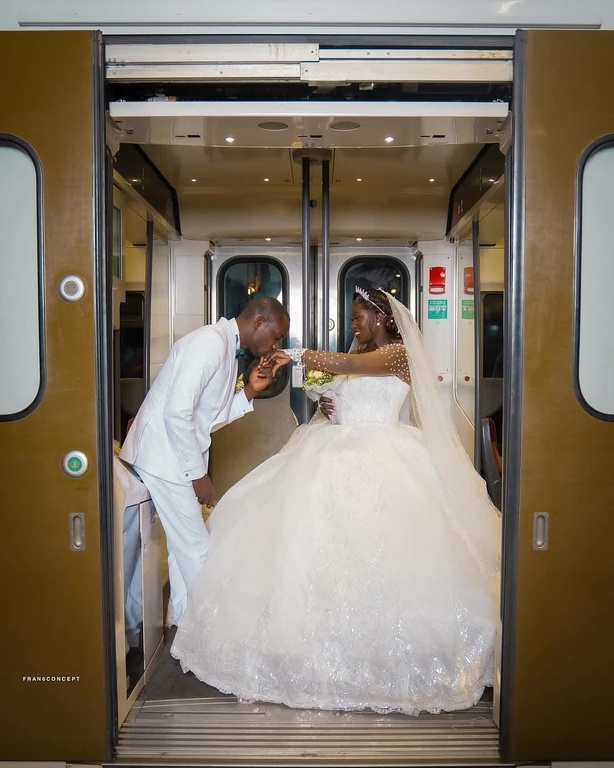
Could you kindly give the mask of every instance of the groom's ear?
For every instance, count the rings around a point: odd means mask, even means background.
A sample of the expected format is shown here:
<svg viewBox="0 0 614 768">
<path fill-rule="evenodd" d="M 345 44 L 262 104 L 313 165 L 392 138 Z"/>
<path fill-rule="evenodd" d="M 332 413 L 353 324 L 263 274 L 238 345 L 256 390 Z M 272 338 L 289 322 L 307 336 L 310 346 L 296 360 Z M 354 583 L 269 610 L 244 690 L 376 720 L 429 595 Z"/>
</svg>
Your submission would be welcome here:
<svg viewBox="0 0 614 768">
<path fill-rule="evenodd" d="M 257 330 L 261 329 L 267 323 L 267 319 L 262 315 L 256 314 L 253 320 L 253 327 L 256 331 Z"/>
</svg>

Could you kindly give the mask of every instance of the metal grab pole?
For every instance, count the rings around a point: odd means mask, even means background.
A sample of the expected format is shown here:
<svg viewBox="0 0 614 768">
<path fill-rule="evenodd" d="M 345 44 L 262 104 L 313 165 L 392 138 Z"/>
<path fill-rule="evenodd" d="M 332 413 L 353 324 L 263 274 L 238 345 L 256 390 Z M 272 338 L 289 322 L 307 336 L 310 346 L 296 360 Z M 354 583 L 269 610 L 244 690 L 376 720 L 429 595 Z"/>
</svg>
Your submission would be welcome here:
<svg viewBox="0 0 614 768">
<path fill-rule="evenodd" d="M 311 322 L 310 297 L 312 292 L 310 262 L 310 157 L 302 157 L 302 285 L 303 289 L 302 314 L 302 326 L 303 346 L 308 349 L 311 345 Z"/>
<path fill-rule="evenodd" d="M 313 348 L 311 324 L 312 326 L 313 275 L 311 266 L 310 237 L 310 212 L 311 208 L 310 197 L 310 175 L 311 159 L 303 156 L 302 161 L 302 326 L 303 348 Z M 302 423 L 307 423 L 313 414 L 313 406 L 303 391 L 300 410 L 302 415 Z"/>
<path fill-rule="evenodd" d="M 146 393 L 149 389 L 151 380 L 151 373 L 150 369 L 151 361 L 151 327 L 152 305 L 153 273 L 153 253 L 154 225 L 153 220 L 149 217 L 146 227 L 146 253 L 145 276 L 145 294 L 143 334 L 144 338 L 143 357 L 143 366 L 144 388 Z"/>
<path fill-rule="evenodd" d="M 329 160 L 323 160 L 322 165 L 322 348 L 328 351 L 330 347 L 329 330 L 329 316 L 330 312 L 329 301 L 330 263 L 330 182 Z"/>
<path fill-rule="evenodd" d="M 472 245 L 474 292 L 474 342 L 475 356 L 474 429 L 474 467 L 480 473 L 482 465 L 482 454 L 481 450 L 482 444 L 482 428 L 481 424 L 482 414 L 482 379 L 483 373 L 482 350 L 482 318 L 481 295 L 481 282 L 479 232 L 479 222 L 475 220 L 472 224 Z"/>
</svg>

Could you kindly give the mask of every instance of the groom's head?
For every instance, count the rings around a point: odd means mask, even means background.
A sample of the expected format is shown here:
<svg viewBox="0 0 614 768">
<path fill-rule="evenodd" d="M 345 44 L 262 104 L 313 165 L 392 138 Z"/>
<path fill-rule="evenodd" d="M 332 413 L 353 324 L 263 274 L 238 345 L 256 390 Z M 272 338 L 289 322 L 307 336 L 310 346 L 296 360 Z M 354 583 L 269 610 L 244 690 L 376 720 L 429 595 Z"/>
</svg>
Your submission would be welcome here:
<svg viewBox="0 0 614 768">
<path fill-rule="evenodd" d="M 240 337 L 240 346 L 244 349 L 248 350 L 256 357 L 266 355 L 281 345 L 283 338 L 288 335 L 290 318 L 286 310 L 280 302 L 273 298 L 265 297 L 249 301 L 237 319 Z"/>
</svg>

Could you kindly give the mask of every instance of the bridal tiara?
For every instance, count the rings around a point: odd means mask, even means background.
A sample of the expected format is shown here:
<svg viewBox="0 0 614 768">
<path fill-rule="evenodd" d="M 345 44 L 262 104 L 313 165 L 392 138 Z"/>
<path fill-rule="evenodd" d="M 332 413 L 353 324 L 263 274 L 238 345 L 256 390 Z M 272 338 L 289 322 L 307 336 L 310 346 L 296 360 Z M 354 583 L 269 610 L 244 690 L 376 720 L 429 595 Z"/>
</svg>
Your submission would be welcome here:
<svg viewBox="0 0 614 768">
<path fill-rule="evenodd" d="M 383 313 L 382 307 L 380 307 L 371 300 L 366 290 L 355 285 L 355 293 L 357 293 L 366 301 L 372 304 L 376 309 L 378 313 Z"/>
</svg>

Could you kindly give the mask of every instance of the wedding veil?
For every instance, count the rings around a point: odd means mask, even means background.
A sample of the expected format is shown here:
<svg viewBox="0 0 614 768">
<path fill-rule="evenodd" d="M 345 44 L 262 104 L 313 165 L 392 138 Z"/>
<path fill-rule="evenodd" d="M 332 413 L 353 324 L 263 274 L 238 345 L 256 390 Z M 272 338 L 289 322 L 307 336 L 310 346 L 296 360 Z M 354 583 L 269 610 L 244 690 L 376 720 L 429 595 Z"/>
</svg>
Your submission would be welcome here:
<svg viewBox="0 0 614 768">
<path fill-rule="evenodd" d="M 449 503 L 447 510 L 451 525 L 457 530 L 475 559 L 488 577 L 498 578 L 500 566 L 501 544 L 501 514 L 488 497 L 483 479 L 475 470 L 460 440 L 450 417 L 446 413 L 436 388 L 434 376 L 424 350 L 421 333 L 408 309 L 391 295 L 386 292 L 395 322 L 400 332 L 407 356 L 411 381 L 412 419 L 422 432 L 443 489 L 446 493 Z"/>
</svg>

